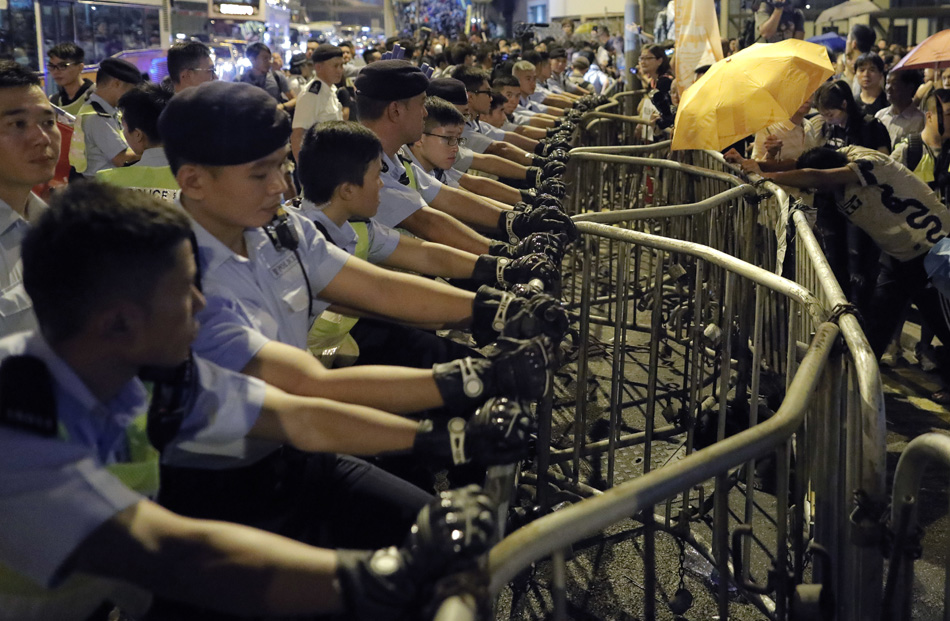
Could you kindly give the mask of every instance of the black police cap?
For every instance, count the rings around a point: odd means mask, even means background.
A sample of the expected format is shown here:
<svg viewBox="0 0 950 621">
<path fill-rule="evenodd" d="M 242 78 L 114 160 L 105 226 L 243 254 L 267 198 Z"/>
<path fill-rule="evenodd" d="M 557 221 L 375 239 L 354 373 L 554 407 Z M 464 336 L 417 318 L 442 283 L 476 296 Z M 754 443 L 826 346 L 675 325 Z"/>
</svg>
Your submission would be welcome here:
<svg viewBox="0 0 950 621">
<path fill-rule="evenodd" d="M 343 56 L 343 52 L 341 48 L 330 44 L 321 44 L 312 52 L 311 59 L 315 62 L 323 62 L 334 58 Z"/>
<path fill-rule="evenodd" d="M 170 159 L 210 166 L 227 166 L 244 164 L 261 159 L 287 144 L 291 133 L 290 115 L 277 107 L 277 101 L 261 88 L 250 84 L 213 81 L 183 91 L 172 98 L 159 118 L 158 127 L 165 151 Z"/>
<path fill-rule="evenodd" d="M 375 99 L 386 101 L 394 101 L 411 98 L 426 91 L 429 81 L 425 74 L 419 68 L 404 60 L 383 60 L 369 64 L 362 68 L 355 82 L 355 88 L 359 94 Z"/>
<path fill-rule="evenodd" d="M 549 51 L 549 59 L 567 58 L 567 52 L 565 48 L 561 47 L 552 47 Z"/>
<path fill-rule="evenodd" d="M 98 72 L 105 74 L 120 81 L 137 85 L 143 81 L 143 75 L 136 66 L 125 60 L 110 57 L 102 60 L 99 64 Z"/>
<path fill-rule="evenodd" d="M 465 85 L 462 81 L 452 78 L 438 78 L 431 81 L 426 91 L 427 95 L 441 98 L 455 105 L 466 105 L 468 101 Z"/>
</svg>

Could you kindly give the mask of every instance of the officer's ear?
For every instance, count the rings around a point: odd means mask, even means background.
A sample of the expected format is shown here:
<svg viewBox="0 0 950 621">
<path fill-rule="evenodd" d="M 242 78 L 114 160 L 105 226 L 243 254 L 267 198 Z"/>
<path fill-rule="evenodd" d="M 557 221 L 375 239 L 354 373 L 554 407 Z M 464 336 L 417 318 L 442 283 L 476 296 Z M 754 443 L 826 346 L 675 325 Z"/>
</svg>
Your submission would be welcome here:
<svg viewBox="0 0 950 621">
<path fill-rule="evenodd" d="M 141 338 L 143 331 L 148 329 L 148 314 L 145 308 L 131 300 L 123 299 L 116 299 L 92 314 L 90 323 L 94 338 L 105 345 L 114 345 L 120 347 L 128 347 L 134 345 L 137 339 Z"/>
<path fill-rule="evenodd" d="M 200 201 L 206 198 L 214 178 L 213 171 L 207 167 L 195 164 L 185 163 L 179 169 L 176 175 L 176 180 L 181 190 L 182 195 L 192 200 Z"/>
<path fill-rule="evenodd" d="M 404 104 L 399 101 L 392 101 L 386 108 L 386 113 L 388 120 L 394 123 L 399 123 L 401 116 L 402 116 L 400 107 Z"/>
</svg>

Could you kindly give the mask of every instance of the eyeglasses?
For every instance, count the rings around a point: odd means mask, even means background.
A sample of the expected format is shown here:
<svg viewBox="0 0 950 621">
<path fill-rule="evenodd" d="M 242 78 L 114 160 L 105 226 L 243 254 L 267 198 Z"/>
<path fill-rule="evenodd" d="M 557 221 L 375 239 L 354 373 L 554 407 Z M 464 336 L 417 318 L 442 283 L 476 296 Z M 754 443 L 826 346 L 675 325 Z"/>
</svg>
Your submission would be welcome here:
<svg viewBox="0 0 950 621">
<path fill-rule="evenodd" d="M 467 92 L 469 92 L 475 94 L 484 94 L 491 95 L 492 93 L 493 92 L 490 89 L 486 90 L 471 90 Z"/>
<path fill-rule="evenodd" d="M 460 146 L 464 146 L 467 141 L 465 138 L 457 137 L 445 136 L 437 134 L 432 133 L 424 132 L 424 136 L 425 135 L 436 137 L 444 141 L 447 146 L 451 147 Z"/>
<path fill-rule="evenodd" d="M 83 63 L 77 62 L 65 62 L 63 63 L 47 63 L 46 67 L 49 71 L 64 70 L 71 66 L 79 65 Z"/>
<path fill-rule="evenodd" d="M 212 75 L 217 75 L 217 73 L 216 68 L 204 69 L 206 68 L 191 68 L 192 71 L 201 72 L 208 72 Z"/>
</svg>

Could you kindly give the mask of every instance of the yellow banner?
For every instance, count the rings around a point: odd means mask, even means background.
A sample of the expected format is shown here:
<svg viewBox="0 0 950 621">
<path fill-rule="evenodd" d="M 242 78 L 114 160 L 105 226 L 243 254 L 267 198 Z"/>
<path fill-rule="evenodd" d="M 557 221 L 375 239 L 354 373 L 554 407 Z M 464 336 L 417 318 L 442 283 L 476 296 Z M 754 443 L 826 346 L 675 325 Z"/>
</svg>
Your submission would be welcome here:
<svg viewBox="0 0 950 621">
<path fill-rule="evenodd" d="M 695 80 L 695 69 L 704 65 L 710 65 L 723 58 L 719 25 L 715 10 L 714 0 L 675 0 L 675 22 L 676 30 L 675 65 L 676 85 L 680 96 Z"/>
</svg>

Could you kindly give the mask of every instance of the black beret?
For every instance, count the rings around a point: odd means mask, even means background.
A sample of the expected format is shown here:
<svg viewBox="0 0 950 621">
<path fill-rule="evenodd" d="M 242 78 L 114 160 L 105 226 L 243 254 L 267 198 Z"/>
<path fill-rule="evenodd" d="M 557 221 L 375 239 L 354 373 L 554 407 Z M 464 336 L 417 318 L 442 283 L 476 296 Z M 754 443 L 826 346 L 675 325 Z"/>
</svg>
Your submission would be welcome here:
<svg viewBox="0 0 950 621">
<path fill-rule="evenodd" d="M 303 65 L 310 61 L 304 53 L 296 53 L 291 56 L 290 65 L 292 67 L 298 67 Z"/>
<path fill-rule="evenodd" d="M 549 59 L 565 58 L 566 60 L 567 56 L 566 49 L 562 47 L 554 47 L 549 50 Z"/>
<path fill-rule="evenodd" d="M 213 81 L 183 91 L 172 98 L 159 118 L 158 129 L 168 158 L 207 166 L 228 166 L 249 163 L 266 156 L 287 144 L 291 133 L 291 122 L 288 114 L 277 108 L 277 101 L 261 88 L 250 84 Z"/>
<path fill-rule="evenodd" d="M 463 82 L 453 78 L 438 78 L 431 81 L 426 91 L 429 96 L 439 97 L 455 105 L 464 105 L 468 104 L 467 92 Z"/>
<path fill-rule="evenodd" d="M 133 64 L 125 60 L 110 57 L 100 61 L 98 71 L 126 83 L 137 84 L 141 83 L 143 80 L 142 72 Z"/>
<path fill-rule="evenodd" d="M 334 58 L 343 56 L 343 52 L 341 48 L 330 44 L 321 44 L 312 52 L 311 59 L 315 62 L 323 62 Z"/>
<path fill-rule="evenodd" d="M 381 60 L 365 66 L 360 70 L 355 82 L 355 87 L 358 93 L 371 98 L 386 101 L 394 101 L 411 98 L 426 91 L 429 81 L 425 74 L 417 67 L 405 60 Z"/>
</svg>

